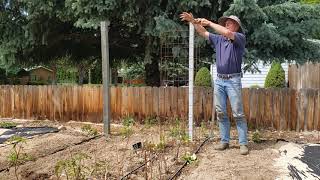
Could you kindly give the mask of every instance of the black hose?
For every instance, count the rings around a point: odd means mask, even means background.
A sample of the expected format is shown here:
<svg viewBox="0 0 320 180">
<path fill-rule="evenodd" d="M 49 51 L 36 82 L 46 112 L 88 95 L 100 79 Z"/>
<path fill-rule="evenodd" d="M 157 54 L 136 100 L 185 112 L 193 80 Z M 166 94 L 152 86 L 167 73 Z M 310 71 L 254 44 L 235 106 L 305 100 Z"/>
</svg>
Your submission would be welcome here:
<svg viewBox="0 0 320 180">
<path fill-rule="evenodd" d="M 169 177 L 169 180 L 173 180 L 175 178 L 179 176 L 182 170 L 188 163 L 188 161 L 186 161 L 178 170 L 170 179 Z M 211 138 L 207 137 L 200 145 L 197 149 L 194 154 L 197 154 L 200 150 L 203 145 Z"/>
<path fill-rule="evenodd" d="M 146 164 L 156 158 L 157 156 L 156 155 L 154 156 L 150 159 L 144 163 L 133 170 L 125 175 L 125 176 L 120 179 L 123 180 L 127 178 L 127 177 L 135 172 L 146 165 Z"/>
<path fill-rule="evenodd" d="M 83 144 L 84 143 L 89 142 L 89 141 L 103 137 L 103 135 L 98 135 L 91 137 L 82 141 L 68 145 L 61 147 L 61 148 L 54 151 L 48 154 L 41 155 L 37 157 L 36 158 L 34 161 L 40 158 L 41 158 L 52 155 L 59 152 L 66 150 L 67 148 Z M 0 173 L 4 172 L 2 171 L 7 171 L 13 166 L 7 166 L 5 167 L 0 169 Z M 24 163 L 22 164 L 24 164 L 28 162 L 30 161 L 28 161 Z"/>
</svg>

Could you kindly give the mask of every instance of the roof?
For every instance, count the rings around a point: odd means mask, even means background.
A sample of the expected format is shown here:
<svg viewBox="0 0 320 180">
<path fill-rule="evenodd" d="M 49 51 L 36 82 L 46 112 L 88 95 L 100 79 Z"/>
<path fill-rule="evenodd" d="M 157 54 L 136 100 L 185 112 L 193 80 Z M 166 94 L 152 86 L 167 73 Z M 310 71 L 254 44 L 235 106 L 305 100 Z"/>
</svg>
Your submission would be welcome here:
<svg viewBox="0 0 320 180">
<path fill-rule="evenodd" d="M 25 68 L 26 71 L 30 71 L 42 68 L 48 71 L 52 72 L 54 71 L 50 69 L 43 66 L 34 66 L 36 67 L 29 68 Z"/>
</svg>

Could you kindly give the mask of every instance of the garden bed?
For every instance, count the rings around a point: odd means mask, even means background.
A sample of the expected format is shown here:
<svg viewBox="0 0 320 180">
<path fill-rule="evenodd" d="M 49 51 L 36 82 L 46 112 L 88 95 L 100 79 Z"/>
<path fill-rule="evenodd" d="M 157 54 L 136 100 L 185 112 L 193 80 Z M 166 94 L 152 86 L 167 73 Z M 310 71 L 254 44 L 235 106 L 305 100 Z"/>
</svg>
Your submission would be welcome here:
<svg viewBox="0 0 320 180">
<path fill-rule="evenodd" d="M 219 143 L 217 127 L 213 127 L 213 138 L 205 142 L 196 155 L 192 155 L 206 139 L 210 132 L 209 123 L 202 123 L 201 127 L 196 128 L 193 142 L 189 142 L 185 133 L 186 124 L 175 120 L 169 121 L 160 125 L 154 121 L 149 120 L 143 125 L 135 123 L 129 117 L 124 123 L 111 125 L 111 134 L 109 138 L 105 138 L 102 134 L 103 125 L 99 124 L 72 122 L 62 123 L 47 121 L 32 121 L 10 120 L 16 122 L 19 127 L 58 127 L 58 132 L 34 136 L 22 143 L 23 153 L 27 154 L 30 158 L 16 165 L 16 174 L 21 179 L 68 179 L 73 179 L 77 177 L 103 179 L 122 179 L 147 179 L 171 179 L 181 166 L 188 160 L 188 164 L 177 177 L 181 179 L 272 179 L 290 176 L 290 171 L 285 171 L 287 164 L 276 163 L 283 155 L 282 148 L 290 143 L 299 145 L 310 143 L 319 143 L 318 132 L 299 133 L 295 132 L 280 132 L 268 130 L 262 130 L 255 134 L 254 140 L 261 143 L 252 142 L 253 131 L 249 132 L 250 140 L 249 144 L 250 154 L 242 157 L 239 152 L 239 146 L 236 141 L 237 133 L 233 127 L 231 134 L 231 148 L 223 152 L 215 151 L 213 147 Z M 15 167 L 9 157 L 14 145 L 8 143 L 0 147 L 0 179 L 16 179 Z M 141 148 L 137 143 L 141 142 Z"/>
</svg>

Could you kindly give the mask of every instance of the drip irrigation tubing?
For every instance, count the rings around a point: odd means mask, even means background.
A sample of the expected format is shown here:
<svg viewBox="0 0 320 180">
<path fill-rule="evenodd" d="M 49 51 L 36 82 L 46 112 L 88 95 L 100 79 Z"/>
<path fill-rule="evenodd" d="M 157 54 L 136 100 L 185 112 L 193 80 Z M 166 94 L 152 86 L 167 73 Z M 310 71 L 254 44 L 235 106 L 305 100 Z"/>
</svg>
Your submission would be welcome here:
<svg viewBox="0 0 320 180">
<path fill-rule="evenodd" d="M 135 172 L 146 165 L 147 163 L 151 161 L 157 157 L 157 155 L 154 155 L 153 157 L 144 163 L 133 170 L 125 175 L 126 176 L 124 176 L 120 179 L 123 180 L 127 178 L 127 177 Z"/>
<path fill-rule="evenodd" d="M 85 139 L 82 141 L 68 145 L 58 149 L 48 154 L 42 155 L 38 157 L 35 158 L 37 159 L 42 158 L 47 156 L 52 155 L 56 153 L 60 152 L 67 149 L 68 148 L 75 146 L 80 145 L 84 143 L 88 142 L 95 139 L 98 139 L 104 136 L 102 135 L 98 135 Z M 1 169 L 0 168 L 0 173 L 4 171 L 8 171 L 12 166 L 9 166 L 5 167 Z M 26 163 L 29 161 L 25 162 Z"/>
<path fill-rule="evenodd" d="M 168 179 L 171 180 L 172 180 L 180 175 L 181 172 L 184 167 L 187 166 L 188 162 L 189 161 L 185 161 L 185 162 L 178 170 L 171 178 Z M 211 138 L 209 137 L 207 137 L 200 145 L 197 149 L 194 154 L 197 154 L 200 150 L 203 145 Z"/>
</svg>

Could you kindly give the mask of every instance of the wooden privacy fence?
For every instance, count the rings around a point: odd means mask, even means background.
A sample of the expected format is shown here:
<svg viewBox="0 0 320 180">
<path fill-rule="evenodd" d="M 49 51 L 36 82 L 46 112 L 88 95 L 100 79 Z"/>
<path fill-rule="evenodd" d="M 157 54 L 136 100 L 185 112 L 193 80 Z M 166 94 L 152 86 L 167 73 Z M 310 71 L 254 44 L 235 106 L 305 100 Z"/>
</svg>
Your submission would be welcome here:
<svg viewBox="0 0 320 180">
<path fill-rule="evenodd" d="M 5 118 L 46 119 L 64 121 L 74 120 L 79 121 L 102 122 L 102 86 L 0 86 L 0 117 Z M 244 110 L 249 125 L 259 128 L 273 128 L 279 130 L 320 130 L 320 90 L 308 89 L 299 91 L 291 89 L 250 89 L 244 88 L 243 93 Z M 111 110 L 113 120 L 127 116 L 134 116 L 141 119 L 148 117 L 177 118 L 186 120 L 188 116 L 188 88 L 178 87 L 112 87 L 110 92 L 111 94 Z M 204 88 L 194 88 L 194 111 L 195 121 L 198 125 L 202 120 L 208 120 L 212 118 L 214 112 L 212 111 L 213 103 L 213 94 L 212 89 Z M 233 115 L 229 104 L 228 109 L 229 116 Z"/>
<path fill-rule="evenodd" d="M 293 64 L 289 66 L 288 75 L 288 77 L 289 87 L 295 89 L 317 88 L 319 89 L 320 87 L 320 63 L 313 63 L 309 62 L 311 63 L 306 63 L 302 65 L 297 65 Z"/>
</svg>

